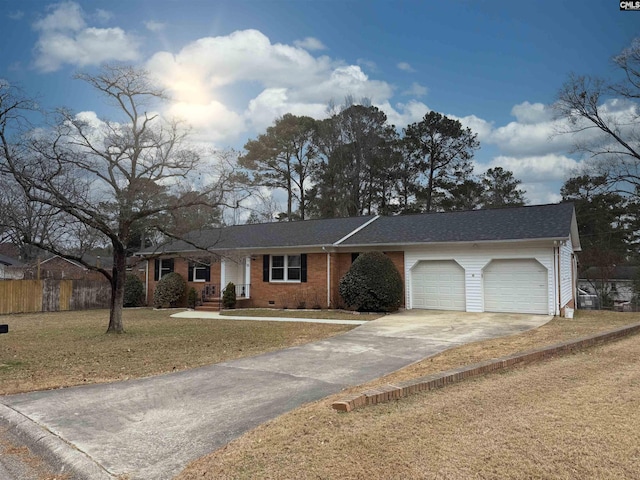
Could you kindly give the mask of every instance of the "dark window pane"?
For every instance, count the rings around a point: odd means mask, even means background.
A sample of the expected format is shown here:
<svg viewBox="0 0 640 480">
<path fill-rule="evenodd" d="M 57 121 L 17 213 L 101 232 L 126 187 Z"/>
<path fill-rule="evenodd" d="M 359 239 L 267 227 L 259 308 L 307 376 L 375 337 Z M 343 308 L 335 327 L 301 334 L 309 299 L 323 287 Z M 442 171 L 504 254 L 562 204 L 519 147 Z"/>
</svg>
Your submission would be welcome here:
<svg viewBox="0 0 640 480">
<path fill-rule="evenodd" d="M 288 280 L 300 280 L 301 276 L 301 270 L 298 266 L 298 268 L 288 268 Z"/>
<path fill-rule="evenodd" d="M 300 267 L 301 265 L 301 259 L 300 255 L 292 255 L 288 256 L 288 266 L 291 267 Z"/>
<path fill-rule="evenodd" d="M 284 268 L 272 268 L 272 272 L 271 279 L 274 280 L 284 280 Z"/>
<path fill-rule="evenodd" d="M 207 267 L 195 267 L 194 270 L 194 274 L 195 280 L 206 280 L 206 271 Z"/>
<path fill-rule="evenodd" d="M 284 256 L 272 256 L 272 267 L 276 268 L 280 267 L 284 267 Z"/>
</svg>

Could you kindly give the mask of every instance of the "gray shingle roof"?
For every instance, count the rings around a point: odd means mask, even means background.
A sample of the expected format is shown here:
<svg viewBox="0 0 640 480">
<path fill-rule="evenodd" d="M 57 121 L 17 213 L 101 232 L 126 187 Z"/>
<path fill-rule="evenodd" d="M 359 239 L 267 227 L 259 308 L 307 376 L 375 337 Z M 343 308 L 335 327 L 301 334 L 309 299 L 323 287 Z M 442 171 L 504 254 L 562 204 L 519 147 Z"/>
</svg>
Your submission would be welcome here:
<svg viewBox="0 0 640 480">
<path fill-rule="evenodd" d="M 572 203 L 455 212 L 410 215 L 387 217 L 382 217 L 348 239 L 340 245 L 407 244 L 420 243 L 496 241 L 528 239 L 567 238 L 570 232 L 574 208 Z"/>
<path fill-rule="evenodd" d="M 373 216 L 342 218 L 257 224 L 240 225 L 221 228 L 196 231 L 187 235 L 186 240 L 178 240 L 161 248 L 149 247 L 139 253 L 150 253 L 159 250 L 165 252 L 180 252 L 197 250 L 193 245 L 211 250 L 250 249 L 255 249 L 279 247 L 295 247 L 322 246 L 331 245 L 372 219 Z"/>
<path fill-rule="evenodd" d="M 195 251 L 197 247 L 211 250 L 262 249 L 281 247 L 314 247 L 335 245 L 348 246 L 417 244 L 424 243 L 468 242 L 546 239 L 564 239 L 570 236 L 574 211 L 573 203 L 557 204 L 470 211 L 379 217 L 357 232 L 352 233 L 374 218 L 373 216 L 243 225 L 197 231 L 189 234 L 185 240 L 178 240 L 161 247 L 150 247 L 138 253 L 171 253 Z M 348 238 L 338 244 L 343 238 L 350 234 Z"/>
<path fill-rule="evenodd" d="M 10 266 L 15 266 L 19 267 L 24 265 L 22 262 L 14 258 L 4 255 L 0 254 L 0 264 L 2 264 Z"/>
<path fill-rule="evenodd" d="M 636 280 L 640 267 L 637 266 L 621 265 L 619 266 L 615 266 L 612 271 L 606 271 L 604 277 L 609 280 Z M 597 280 L 603 278 L 599 267 L 589 267 L 580 278 L 585 279 L 595 279 Z"/>
</svg>

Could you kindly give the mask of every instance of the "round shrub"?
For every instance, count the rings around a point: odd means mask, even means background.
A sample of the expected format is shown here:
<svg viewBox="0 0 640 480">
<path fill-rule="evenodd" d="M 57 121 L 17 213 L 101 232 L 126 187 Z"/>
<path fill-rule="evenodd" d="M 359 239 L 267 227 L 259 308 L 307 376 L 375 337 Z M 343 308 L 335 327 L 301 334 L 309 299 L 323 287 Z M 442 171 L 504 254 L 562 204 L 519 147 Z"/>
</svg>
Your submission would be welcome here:
<svg viewBox="0 0 640 480">
<path fill-rule="evenodd" d="M 380 252 L 368 252 L 359 256 L 353 263 L 350 269 L 340 281 L 339 292 L 347 306 L 363 312 L 388 311 L 396 311 L 402 303 L 403 287 L 402 277 L 390 258 Z"/>
<path fill-rule="evenodd" d="M 127 275 L 125 279 L 124 292 L 124 299 L 123 303 L 124 307 L 137 307 L 142 305 L 144 297 L 144 286 L 141 280 L 137 276 L 133 275 Z"/>
<path fill-rule="evenodd" d="M 178 273 L 173 272 L 163 276 L 157 284 L 155 289 L 153 302 L 155 308 L 174 307 L 183 301 L 186 293 L 186 282 Z"/>
<path fill-rule="evenodd" d="M 188 308 L 195 309 L 198 303 L 198 293 L 195 288 L 191 287 L 188 291 L 187 298 L 187 304 Z"/>
<path fill-rule="evenodd" d="M 235 308 L 237 300 L 236 295 L 235 284 L 231 282 L 227 284 L 224 290 L 222 299 L 223 307 L 231 309 Z"/>
</svg>

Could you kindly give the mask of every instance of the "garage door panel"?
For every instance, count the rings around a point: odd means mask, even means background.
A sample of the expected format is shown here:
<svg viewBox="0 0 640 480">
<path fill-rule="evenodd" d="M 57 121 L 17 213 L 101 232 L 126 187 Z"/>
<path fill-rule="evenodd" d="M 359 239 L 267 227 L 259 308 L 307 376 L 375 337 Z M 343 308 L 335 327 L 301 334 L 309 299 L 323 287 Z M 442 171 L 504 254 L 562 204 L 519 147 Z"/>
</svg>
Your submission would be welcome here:
<svg viewBox="0 0 640 480">
<path fill-rule="evenodd" d="M 483 271 L 485 311 L 496 312 L 535 313 L 548 314 L 548 293 L 547 282 L 548 272 L 546 268 L 534 259 L 514 259 L 512 260 L 493 260 Z"/>
<path fill-rule="evenodd" d="M 466 307 L 464 279 L 464 271 L 461 266 L 454 261 L 420 261 L 412 270 L 412 308 L 452 310 L 464 311 Z"/>
</svg>

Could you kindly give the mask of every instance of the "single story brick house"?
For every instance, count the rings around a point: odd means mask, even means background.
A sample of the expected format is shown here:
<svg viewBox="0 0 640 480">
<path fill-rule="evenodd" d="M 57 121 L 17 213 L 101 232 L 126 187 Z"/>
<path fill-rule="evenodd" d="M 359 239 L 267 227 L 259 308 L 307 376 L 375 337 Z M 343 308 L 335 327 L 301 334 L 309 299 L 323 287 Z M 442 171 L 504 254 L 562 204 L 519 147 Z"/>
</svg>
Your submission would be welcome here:
<svg viewBox="0 0 640 480">
<path fill-rule="evenodd" d="M 242 225 L 192 232 L 185 239 L 143 250 L 137 254 L 147 258 L 147 295 L 151 300 L 157 281 L 165 274 L 174 271 L 182 275 L 190 285 L 206 295 L 218 295 L 228 282 L 235 282 L 238 296 L 248 307 L 342 307 L 343 303 L 338 292 L 339 282 L 359 253 L 374 250 L 381 251 L 390 257 L 400 272 L 404 282 L 404 307 L 479 312 L 507 312 L 561 315 L 566 307 L 574 308 L 577 276 L 576 254 L 580 249 L 574 206 L 570 203 L 496 209 L 395 216 L 372 216 Z"/>
</svg>

